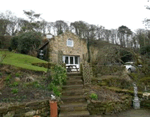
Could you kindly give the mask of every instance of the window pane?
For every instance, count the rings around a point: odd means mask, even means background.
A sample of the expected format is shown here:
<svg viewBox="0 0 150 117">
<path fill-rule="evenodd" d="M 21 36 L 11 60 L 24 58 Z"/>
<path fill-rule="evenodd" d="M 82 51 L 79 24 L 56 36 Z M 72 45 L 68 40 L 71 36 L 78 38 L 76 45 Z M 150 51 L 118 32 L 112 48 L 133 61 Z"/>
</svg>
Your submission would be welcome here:
<svg viewBox="0 0 150 117">
<path fill-rule="evenodd" d="M 70 57 L 70 64 L 73 64 L 73 57 Z"/>
<path fill-rule="evenodd" d="M 66 45 L 71 46 L 73 45 L 73 41 L 71 40 L 66 41 L 69 43 Z"/>
<path fill-rule="evenodd" d="M 75 56 L 75 64 L 78 64 L 78 58 L 79 57 Z"/>
<path fill-rule="evenodd" d="M 65 57 L 65 63 L 68 64 L 68 57 Z"/>
</svg>

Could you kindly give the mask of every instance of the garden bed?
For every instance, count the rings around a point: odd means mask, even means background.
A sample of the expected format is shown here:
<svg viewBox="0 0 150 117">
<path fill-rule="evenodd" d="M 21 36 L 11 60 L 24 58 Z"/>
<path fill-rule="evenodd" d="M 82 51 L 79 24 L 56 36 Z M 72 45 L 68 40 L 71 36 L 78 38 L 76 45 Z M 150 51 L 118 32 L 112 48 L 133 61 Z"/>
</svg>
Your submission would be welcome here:
<svg viewBox="0 0 150 117">
<path fill-rule="evenodd" d="M 35 100 L 41 100 L 49 98 L 52 93 L 52 91 L 49 91 L 47 87 L 48 87 L 49 81 L 46 77 L 46 74 L 43 72 L 33 72 L 29 70 L 29 71 L 24 70 L 24 71 L 14 67 L 8 65 L 4 65 L 0 67 L 0 107 L 8 105 L 10 103 L 16 103 L 21 102 L 19 103 L 25 102 L 29 102 Z"/>
</svg>

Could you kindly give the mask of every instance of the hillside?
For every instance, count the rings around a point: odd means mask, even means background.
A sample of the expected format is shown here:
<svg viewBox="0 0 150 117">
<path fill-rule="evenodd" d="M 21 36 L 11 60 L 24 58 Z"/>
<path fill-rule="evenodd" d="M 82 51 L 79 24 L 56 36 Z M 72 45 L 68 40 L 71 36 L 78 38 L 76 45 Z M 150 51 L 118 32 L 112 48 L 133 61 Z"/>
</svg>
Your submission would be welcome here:
<svg viewBox="0 0 150 117">
<path fill-rule="evenodd" d="M 6 56 L 2 62 L 4 64 L 10 65 L 21 68 L 30 70 L 39 71 L 47 71 L 47 69 L 43 67 L 40 67 L 32 65 L 32 63 L 47 63 L 47 61 L 42 60 L 35 57 L 34 57 L 27 55 L 16 53 L 5 51 L 0 51 L 0 59 L 3 55 L 7 55 Z"/>
</svg>

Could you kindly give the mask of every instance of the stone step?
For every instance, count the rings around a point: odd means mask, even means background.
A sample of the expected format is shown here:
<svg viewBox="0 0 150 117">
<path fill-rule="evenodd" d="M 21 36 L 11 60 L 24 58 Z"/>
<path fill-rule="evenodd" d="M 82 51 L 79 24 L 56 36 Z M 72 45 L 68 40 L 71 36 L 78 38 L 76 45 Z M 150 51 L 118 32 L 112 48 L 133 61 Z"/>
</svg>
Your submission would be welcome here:
<svg viewBox="0 0 150 117">
<path fill-rule="evenodd" d="M 68 111 L 66 112 L 75 111 L 86 111 L 87 109 L 87 103 L 67 103 L 69 104 L 65 103 L 61 105 L 60 104 L 61 112 Z"/>
<path fill-rule="evenodd" d="M 69 72 L 68 71 L 67 76 L 82 76 L 82 74 L 80 73 L 73 73 Z"/>
<path fill-rule="evenodd" d="M 62 88 L 65 90 L 78 89 L 83 89 L 83 85 L 79 84 L 81 85 L 64 85 Z"/>
<path fill-rule="evenodd" d="M 74 89 L 72 90 L 64 90 L 62 93 L 63 96 L 72 96 L 75 95 L 73 96 L 82 95 L 84 94 L 84 90 L 79 89 L 75 90 Z"/>
<path fill-rule="evenodd" d="M 71 112 L 64 112 L 60 113 L 59 117 L 89 117 L 89 112 L 87 111 L 73 111 Z"/>
<path fill-rule="evenodd" d="M 83 84 L 83 81 L 80 79 L 68 79 L 66 83 L 68 85 L 72 85 Z"/>
<path fill-rule="evenodd" d="M 62 96 L 61 98 L 64 103 L 68 103 L 81 102 L 86 102 L 86 96 L 80 95 L 82 96 Z"/>
<path fill-rule="evenodd" d="M 82 76 L 69 76 L 68 79 L 82 79 Z"/>
</svg>

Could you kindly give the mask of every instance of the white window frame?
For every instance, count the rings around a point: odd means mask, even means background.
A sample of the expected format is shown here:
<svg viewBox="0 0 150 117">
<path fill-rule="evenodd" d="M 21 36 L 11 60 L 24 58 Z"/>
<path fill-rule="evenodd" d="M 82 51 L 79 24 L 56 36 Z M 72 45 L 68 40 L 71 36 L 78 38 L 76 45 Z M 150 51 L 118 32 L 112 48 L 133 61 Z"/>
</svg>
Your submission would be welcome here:
<svg viewBox="0 0 150 117">
<path fill-rule="evenodd" d="M 74 44 L 73 40 L 69 38 L 70 39 L 67 39 L 67 46 L 69 47 L 73 47 L 74 45 Z M 68 45 L 68 40 L 69 40 L 72 41 L 72 45 Z"/>
</svg>

